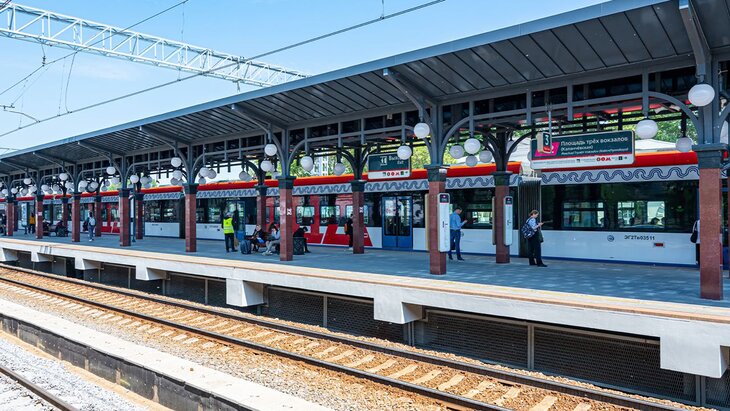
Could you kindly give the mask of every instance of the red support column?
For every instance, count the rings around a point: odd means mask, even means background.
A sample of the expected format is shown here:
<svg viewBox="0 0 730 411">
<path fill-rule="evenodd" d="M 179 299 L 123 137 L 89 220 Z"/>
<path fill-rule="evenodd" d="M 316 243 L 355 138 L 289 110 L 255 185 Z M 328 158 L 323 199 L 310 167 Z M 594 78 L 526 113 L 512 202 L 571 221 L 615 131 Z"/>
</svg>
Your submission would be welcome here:
<svg viewBox="0 0 730 411">
<path fill-rule="evenodd" d="M 722 204 L 721 167 L 722 152 L 712 145 L 708 145 L 707 149 L 696 148 L 699 168 L 699 198 L 700 232 L 699 236 L 700 244 L 700 297 L 706 299 L 723 300 L 722 255 Z"/>
<path fill-rule="evenodd" d="M 293 207 L 293 199 L 292 194 L 295 177 L 281 177 L 278 179 L 279 183 L 280 231 L 280 261 L 289 261 L 293 260 L 293 226 L 294 222 Z"/>
<path fill-rule="evenodd" d="M 185 202 L 185 232 L 186 252 L 197 252 L 196 212 L 196 196 L 198 184 L 184 184 Z"/>
<path fill-rule="evenodd" d="M 94 217 L 96 221 L 95 234 L 96 237 L 101 237 L 102 233 L 102 211 L 103 205 L 102 200 L 102 196 L 97 194 L 95 197 L 94 208 Z"/>
<path fill-rule="evenodd" d="M 353 205 L 353 254 L 364 254 L 364 237 L 365 233 L 364 224 L 364 195 L 365 181 L 361 180 L 355 180 L 350 182 L 352 191 Z"/>
<path fill-rule="evenodd" d="M 135 194 L 135 237 L 138 241 L 143 239 L 144 219 L 144 204 L 143 202 L 144 194 L 139 192 Z"/>
<path fill-rule="evenodd" d="M 439 251 L 439 233 L 438 202 L 439 194 L 446 192 L 446 186 L 447 168 L 440 166 L 426 166 L 428 177 L 428 183 L 429 189 L 427 203 L 427 224 L 428 230 L 427 234 L 428 240 L 430 274 L 441 275 L 446 274 L 447 270 L 446 265 L 446 253 Z"/>
<path fill-rule="evenodd" d="M 80 222 L 81 207 L 80 202 L 81 193 L 72 193 L 72 225 L 71 229 L 72 233 L 72 242 L 80 242 L 81 225 Z"/>
<path fill-rule="evenodd" d="M 130 191 L 128 188 L 123 188 L 119 190 L 119 204 L 120 226 L 120 247 L 127 247 L 131 245 L 130 232 L 130 201 L 129 197 Z"/>
<path fill-rule="evenodd" d="M 495 230 L 496 252 L 496 263 L 509 263 L 510 259 L 509 246 L 504 245 L 504 198 L 509 195 L 509 182 L 512 172 L 496 172 L 493 174 L 495 181 L 495 186 L 494 215 L 493 228 Z M 511 230 L 511 227 L 506 228 Z"/>
<path fill-rule="evenodd" d="M 257 207 L 256 224 L 261 226 L 262 230 L 267 231 L 266 220 L 266 203 L 268 186 L 262 184 L 256 186 L 257 192 L 257 197 L 256 201 Z"/>
<path fill-rule="evenodd" d="M 7 201 L 6 219 L 7 221 L 6 228 L 7 236 L 13 236 L 15 224 L 16 201 L 14 197 L 8 196 L 6 201 Z"/>
<path fill-rule="evenodd" d="M 43 206 L 44 194 L 36 194 L 35 215 L 35 231 L 36 239 L 43 239 Z"/>
</svg>

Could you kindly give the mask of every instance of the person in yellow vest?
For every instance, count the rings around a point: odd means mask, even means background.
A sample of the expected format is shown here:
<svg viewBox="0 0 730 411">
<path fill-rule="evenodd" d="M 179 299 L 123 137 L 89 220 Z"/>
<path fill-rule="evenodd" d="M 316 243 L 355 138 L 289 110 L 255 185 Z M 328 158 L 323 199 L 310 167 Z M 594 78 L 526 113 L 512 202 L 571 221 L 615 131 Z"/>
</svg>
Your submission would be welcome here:
<svg viewBox="0 0 730 411">
<path fill-rule="evenodd" d="M 226 252 L 235 251 L 234 238 L 234 232 L 233 221 L 232 217 L 230 213 L 226 213 L 222 223 L 223 230 L 225 238 Z"/>
<path fill-rule="evenodd" d="M 29 228 L 31 233 L 35 233 L 35 224 L 36 226 L 35 216 L 34 214 L 30 214 L 29 223 Z"/>
</svg>

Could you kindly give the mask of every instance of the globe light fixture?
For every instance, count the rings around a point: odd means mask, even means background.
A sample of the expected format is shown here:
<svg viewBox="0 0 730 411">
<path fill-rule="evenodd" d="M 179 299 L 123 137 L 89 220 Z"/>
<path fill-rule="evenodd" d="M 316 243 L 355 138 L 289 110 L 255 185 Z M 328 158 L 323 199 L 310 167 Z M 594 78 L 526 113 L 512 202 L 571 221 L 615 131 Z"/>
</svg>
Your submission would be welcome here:
<svg viewBox="0 0 730 411">
<path fill-rule="evenodd" d="M 483 163 L 489 163 L 492 161 L 492 157 L 493 157 L 491 152 L 487 150 L 482 150 L 479 154 L 479 161 Z"/>
<path fill-rule="evenodd" d="M 205 177 L 207 176 L 209 169 L 206 167 L 202 167 L 199 172 L 199 175 Z"/>
<path fill-rule="evenodd" d="M 273 171 L 273 165 L 271 161 L 269 160 L 263 160 L 260 165 L 261 170 L 265 172 L 270 172 L 272 169 Z"/>
<path fill-rule="evenodd" d="M 182 171 L 180 170 L 175 170 L 174 172 L 173 170 L 172 176 L 177 180 L 181 180 L 183 176 Z"/>
<path fill-rule="evenodd" d="M 658 125 L 653 119 L 645 118 L 637 123 L 635 130 L 636 135 L 641 139 L 650 139 L 655 137 L 658 131 Z"/>
<path fill-rule="evenodd" d="M 59 179 L 62 181 L 64 181 L 68 180 L 69 176 L 67 173 L 60 173 L 59 175 Z"/>
<path fill-rule="evenodd" d="M 49 186 L 47 184 L 43 184 L 41 187 L 41 190 L 45 192 L 49 190 Z"/>
<path fill-rule="evenodd" d="M 108 189 L 108 187 L 106 186 L 102 186 L 100 190 L 102 192 L 106 192 Z"/>
<path fill-rule="evenodd" d="M 271 176 L 273 179 L 277 179 L 281 174 L 277 171 L 272 171 Z"/>
<path fill-rule="evenodd" d="M 712 102 L 715 96 L 715 92 L 714 88 L 710 85 L 705 83 L 695 84 L 689 91 L 688 94 L 688 98 L 690 102 L 694 105 L 698 107 L 702 107 L 706 106 Z"/>
<path fill-rule="evenodd" d="M 54 184 L 52 187 L 53 192 L 54 191 L 56 191 L 60 190 L 60 186 L 58 184 Z M 73 183 L 70 183 L 72 185 L 71 189 L 72 187 L 73 189 Z"/>
<path fill-rule="evenodd" d="M 426 138 L 430 133 L 430 127 L 427 123 L 421 122 L 420 122 L 414 126 L 414 133 L 417 138 L 422 139 Z"/>
<path fill-rule="evenodd" d="M 30 192 L 33 193 L 37 192 L 37 188 L 34 184 L 33 186 L 30 186 L 29 189 Z"/>
<path fill-rule="evenodd" d="M 481 142 L 475 138 L 468 138 L 464 143 L 464 150 L 469 154 L 476 154 L 481 148 Z"/>
<path fill-rule="evenodd" d="M 13 194 L 17 194 L 18 193 L 18 189 L 15 187 L 14 186 L 11 190 L 12 195 Z"/>
<path fill-rule="evenodd" d="M 173 177 L 173 178 L 170 179 L 170 184 L 176 186 L 180 183 L 180 180 L 177 179 Z"/>
<path fill-rule="evenodd" d="M 111 181 L 107 180 L 104 180 L 103 185 L 103 187 L 109 187 L 111 185 Z"/>
<path fill-rule="evenodd" d="M 27 188 L 23 188 L 20 192 L 22 196 L 26 196 L 28 194 L 28 190 Z"/>
<path fill-rule="evenodd" d="M 334 166 L 334 174 L 338 176 L 343 175 L 346 169 L 346 168 L 344 164 L 340 162 L 336 162 Z"/>
<path fill-rule="evenodd" d="M 111 176 L 112 174 L 113 176 L 116 172 L 116 168 L 112 166 L 108 166 L 106 169 L 106 173 Z"/>
<path fill-rule="evenodd" d="M 176 168 L 181 166 L 182 164 L 182 159 L 178 157 L 172 157 L 170 161 L 172 166 Z"/>
<path fill-rule="evenodd" d="M 463 157 L 464 157 L 465 153 L 464 149 L 462 146 L 458 145 L 454 145 L 450 147 L 449 152 L 451 156 L 455 159 L 459 159 Z"/>
<path fill-rule="evenodd" d="M 206 178 L 201 176 L 198 181 L 199 184 L 206 184 Z"/>
<path fill-rule="evenodd" d="M 314 166 L 314 161 L 312 157 L 308 155 L 304 155 L 299 161 L 300 166 L 306 171 L 309 172 L 313 170 Z"/>
<path fill-rule="evenodd" d="M 406 160 L 410 158 L 412 155 L 412 148 L 406 145 L 401 145 L 397 150 L 397 154 L 398 158 L 402 160 Z"/>
<path fill-rule="evenodd" d="M 467 155 L 465 162 L 467 166 L 472 167 L 476 166 L 478 163 L 478 159 L 477 157 L 473 155 L 469 155 L 468 157 Z"/>
<path fill-rule="evenodd" d="M 150 183 L 150 177 L 146 176 L 144 176 L 140 178 L 140 183 L 144 185 Z"/>
<path fill-rule="evenodd" d="M 130 176 L 130 182 L 133 184 L 137 184 L 139 181 L 139 176 L 135 174 L 134 174 Z M 178 171 L 180 170 L 175 170 Z"/>
<path fill-rule="evenodd" d="M 209 169 L 207 175 L 208 178 L 211 179 L 215 179 L 217 175 L 217 172 L 215 170 L 211 169 Z"/>
<path fill-rule="evenodd" d="M 82 180 L 78 183 L 78 187 L 81 188 L 85 188 L 88 184 L 88 182 L 84 180 Z"/>
<path fill-rule="evenodd" d="M 683 136 L 678 139 L 677 140 L 675 145 L 677 150 L 684 153 L 691 151 L 692 147 L 694 143 L 692 139 L 686 136 Z"/>
<path fill-rule="evenodd" d="M 3 189 L 2 192 L 3 195 L 6 196 L 8 195 L 8 189 Z"/>
<path fill-rule="evenodd" d="M 120 183 L 120 179 L 118 177 L 114 177 L 110 179 L 111 183 L 112 184 L 116 185 Z"/>
<path fill-rule="evenodd" d="M 239 174 L 239 179 L 245 182 L 247 182 L 251 181 L 252 177 L 252 176 L 245 171 L 241 171 Z"/>
<path fill-rule="evenodd" d="M 270 157 L 272 157 L 276 155 L 277 153 L 277 149 L 276 145 L 272 143 L 269 143 L 265 145 L 264 150 L 265 154 Z"/>
<path fill-rule="evenodd" d="M 26 178 L 23 179 L 23 183 L 26 185 L 30 185 L 32 181 L 31 179 L 26 177 Z"/>
</svg>

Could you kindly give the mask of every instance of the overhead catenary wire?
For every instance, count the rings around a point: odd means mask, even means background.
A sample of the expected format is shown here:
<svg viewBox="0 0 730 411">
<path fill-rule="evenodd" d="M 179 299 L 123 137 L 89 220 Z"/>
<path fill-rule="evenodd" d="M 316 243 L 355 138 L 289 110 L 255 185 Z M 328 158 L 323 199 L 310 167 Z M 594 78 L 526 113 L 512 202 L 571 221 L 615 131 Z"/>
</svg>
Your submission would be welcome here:
<svg viewBox="0 0 730 411">
<path fill-rule="evenodd" d="M 77 113 L 149 92 L 204 75 L 240 64 L 240 62 L 235 62 L 230 64 L 221 66 L 166 82 L 109 99 L 94 103 L 77 109 L 39 120 L 35 123 L 29 124 L 7 132 L 0 134 L 0 138 L 17 132 L 23 129 L 42 123 L 68 115 Z M 270 51 L 245 59 L 248 60 L 253 60 L 274 54 L 340 34 L 382 21 L 393 18 L 415 11 L 440 3 L 447 1 L 445 0 L 434 0 L 429 2 L 373 19 L 332 32 L 302 41 Z"/>
</svg>

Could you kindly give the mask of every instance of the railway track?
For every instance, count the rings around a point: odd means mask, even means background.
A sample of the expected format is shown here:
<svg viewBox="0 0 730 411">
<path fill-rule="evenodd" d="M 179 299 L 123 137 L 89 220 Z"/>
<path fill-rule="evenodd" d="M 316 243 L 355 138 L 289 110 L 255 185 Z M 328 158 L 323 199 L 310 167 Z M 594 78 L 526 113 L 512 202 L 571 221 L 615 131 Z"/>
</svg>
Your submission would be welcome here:
<svg viewBox="0 0 730 411">
<path fill-rule="evenodd" d="M 0 365 L 0 374 L 19 386 L 19 387 L 8 386 L 8 384 L 0 384 L 5 386 L 3 390 L 3 397 L 7 405 L 12 405 L 15 409 L 32 410 L 36 409 L 43 410 L 51 407 L 61 411 L 77 411 L 77 409 L 56 396 L 7 367 Z M 20 397 L 24 396 L 23 390 L 29 392 L 46 403 L 40 403 L 31 396 L 27 396 L 27 399 L 23 400 L 17 398 L 10 404 L 7 403 L 13 400 L 6 395 L 8 391 L 16 397 Z"/>
<path fill-rule="evenodd" d="M 678 410 L 683 409 L 664 403 L 577 386 L 391 347 L 244 316 L 129 291 L 15 267 L 1 266 L 0 271 L 0 292 L 13 293 L 108 322 L 113 322 L 119 327 L 171 339 L 181 345 L 196 345 L 226 353 L 237 347 L 267 353 L 398 388 L 439 401 L 452 408 L 487 410 L 517 409 L 535 411 L 562 410 L 584 411 L 626 409 L 659 410 Z"/>
</svg>

